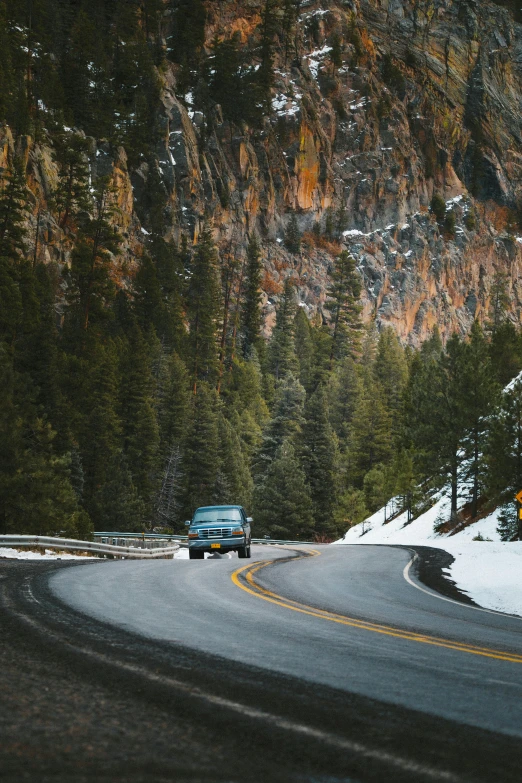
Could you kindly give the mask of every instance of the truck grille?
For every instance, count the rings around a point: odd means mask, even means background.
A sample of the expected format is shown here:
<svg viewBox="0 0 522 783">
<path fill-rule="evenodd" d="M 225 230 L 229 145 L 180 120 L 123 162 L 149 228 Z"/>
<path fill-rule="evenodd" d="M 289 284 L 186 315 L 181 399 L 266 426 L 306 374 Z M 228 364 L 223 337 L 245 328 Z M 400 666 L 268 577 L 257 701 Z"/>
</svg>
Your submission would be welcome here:
<svg viewBox="0 0 522 783">
<path fill-rule="evenodd" d="M 199 531 L 199 537 L 206 539 L 223 538 L 232 537 L 231 528 L 207 528 Z"/>
</svg>

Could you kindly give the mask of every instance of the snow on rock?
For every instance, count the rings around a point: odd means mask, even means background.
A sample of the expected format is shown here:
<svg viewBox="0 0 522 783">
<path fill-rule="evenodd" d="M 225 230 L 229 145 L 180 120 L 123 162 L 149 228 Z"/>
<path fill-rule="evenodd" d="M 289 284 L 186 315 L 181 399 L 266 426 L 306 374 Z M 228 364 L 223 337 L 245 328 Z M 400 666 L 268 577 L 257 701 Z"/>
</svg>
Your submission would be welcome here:
<svg viewBox="0 0 522 783">
<path fill-rule="evenodd" d="M 332 47 L 325 45 L 320 49 L 318 49 L 305 56 L 308 58 L 308 64 L 311 72 L 315 79 L 317 78 L 318 72 L 321 64 L 321 60 L 332 50 Z"/>
</svg>

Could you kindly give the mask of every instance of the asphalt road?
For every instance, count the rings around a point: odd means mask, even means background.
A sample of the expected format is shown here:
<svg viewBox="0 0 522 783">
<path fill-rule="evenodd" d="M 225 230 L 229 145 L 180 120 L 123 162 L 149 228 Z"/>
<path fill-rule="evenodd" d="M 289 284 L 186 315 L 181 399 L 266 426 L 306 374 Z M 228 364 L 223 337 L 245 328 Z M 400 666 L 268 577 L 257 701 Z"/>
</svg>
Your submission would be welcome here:
<svg viewBox="0 0 522 783">
<path fill-rule="evenodd" d="M 106 562 L 54 569 L 13 581 L 5 606 L 13 622 L 23 620 L 27 634 L 38 633 L 57 671 L 79 678 L 75 693 L 89 682 L 104 691 L 103 702 L 109 714 L 114 698 L 130 700 L 126 722 L 118 712 L 120 732 L 132 754 L 112 761 L 111 780 L 160 781 L 165 772 L 152 771 L 150 743 L 136 737 L 136 721 L 158 742 L 165 739 L 165 722 L 172 722 L 171 749 L 162 753 L 176 773 L 176 780 L 346 781 L 520 781 L 522 762 L 522 620 L 449 601 L 417 581 L 413 569 L 403 576 L 412 554 L 401 547 L 337 547 L 297 552 L 257 547 L 253 561 L 224 558 L 196 561 Z M 80 732 L 67 764 L 86 764 L 81 753 L 92 753 L 94 724 Z M 83 780 L 77 773 L 60 777 L 50 764 L 50 780 Z M 84 779 L 102 779 L 99 769 Z M 7 745 L 6 758 L 18 770 Z M 145 772 L 137 777 L 137 760 Z M 81 707 L 88 716 L 93 704 Z M 102 752 L 98 764 L 109 763 Z M 36 774 L 27 780 L 48 780 Z M 180 722 L 185 736 L 180 747 Z M 153 717 L 162 709 L 168 717 Z"/>
<path fill-rule="evenodd" d="M 176 643 L 322 685 L 326 685 L 472 725 L 522 737 L 522 620 L 454 603 L 414 588 L 402 574 L 412 554 L 400 548 L 368 546 L 323 547 L 319 556 L 298 557 L 263 568 L 254 575 L 255 582 L 279 596 L 351 618 L 393 627 L 388 634 L 378 628 L 355 627 L 259 597 L 240 588 L 230 576 L 245 563 L 235 558 L 198 561 L 127 562 L 62 572 L 50 584 L 58 596 L 82 612 L 148 637 Z M 255 559 L 287 557 L 293 553 L 256 548 Z M 400 636 L 405 631 L 424 635 L 419 641 Z M 426 642 L 425 635 L 449 642 L 444 646 Z M 505 654 L 518 653 L 518 662 L 498 659 Z M 453 649 L 454 641 L 466 645 L 466 649 Z M 474 647 L 490 648 L 492 653 L 478 651 Z"/>
</svg>

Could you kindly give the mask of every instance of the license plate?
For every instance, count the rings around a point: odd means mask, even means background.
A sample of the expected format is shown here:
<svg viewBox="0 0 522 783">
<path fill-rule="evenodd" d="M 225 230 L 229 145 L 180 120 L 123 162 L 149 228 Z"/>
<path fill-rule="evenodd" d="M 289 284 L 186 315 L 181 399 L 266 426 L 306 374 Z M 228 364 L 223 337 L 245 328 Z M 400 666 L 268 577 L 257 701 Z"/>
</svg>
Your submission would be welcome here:
<svg viewBox="0 0 522 783">
<path fill-rule="evenodd" d="M 211 545 L 211 549 L 220 549 L 220 543 L 212 543 Z"/>
</svg>

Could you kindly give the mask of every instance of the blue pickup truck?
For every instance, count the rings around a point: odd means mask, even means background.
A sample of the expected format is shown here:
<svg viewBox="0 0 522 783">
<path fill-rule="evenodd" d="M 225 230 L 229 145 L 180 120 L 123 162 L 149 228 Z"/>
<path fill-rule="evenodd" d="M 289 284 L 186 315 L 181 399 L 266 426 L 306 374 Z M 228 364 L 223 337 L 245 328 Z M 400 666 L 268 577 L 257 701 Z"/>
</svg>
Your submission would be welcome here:
<svg viewBox="0 0 522 783">
<path fill-rule="evenodd" d="M 251 528 L 252 518 L 246 516 L 245 510 L 240 506 L 207 506 L 198 508 L 195 512 L 192 520 L 185 523 L 188 527 L 188 546 L 190 559 L 204 559 L 204 552 L 216 552 L 221 553 L 237 551 L 239 558 L 251 558 Z"/>
</svg>

